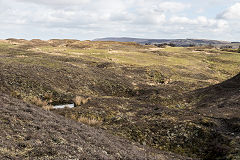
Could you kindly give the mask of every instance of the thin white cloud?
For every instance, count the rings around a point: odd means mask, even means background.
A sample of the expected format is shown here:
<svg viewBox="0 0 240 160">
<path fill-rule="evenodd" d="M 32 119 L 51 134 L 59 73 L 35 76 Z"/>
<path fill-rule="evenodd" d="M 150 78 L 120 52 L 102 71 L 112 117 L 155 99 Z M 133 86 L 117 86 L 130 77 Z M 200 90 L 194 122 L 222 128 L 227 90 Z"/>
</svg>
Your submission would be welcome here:
<svg viewBox="0 0 240 160">
<path fill-rule="evenodd" d="M 224 12 L 218 16 L 220 18 L 234 20 L 238 19 L 236 20 L 239 20 L 240 18 L 240 2 L 236 3 L 226 10 Z"/>
<path fill-rule="evenodd" d="M 156 11 L 165 12 L 170 12 L 174 13 L 184 11 L 186 9 L 191 7 L 191 5 L 187 3 L 174 2 L 170 2 L 166 1 L 167 2 L 162 2 L 158 3 L 158 4 L 155 8 Z"/>
<path fill-rule="evenodd" d="M 165 0 L 0 0 L 0 8 L 2 12 L 0 12 L 0 30 L 5 33 L 0 36 L 5 37 L 12 34 L 17 35 L 21 38 L 25 38 L 18 35 L 26 36 L 28 38 L 34 37 L 45 38 L 65 38 L 92 39 L 97 37 L 118 36 L 135 36 L 149 38 L 185 38 L 190 37 L 199 38 L 222 39 L 231 38 L 232 40 L 239 39 L 240 35 L 233 34 L 240 26 L 237 20 L 240 16 L 240 3 L 229 4 L 229 8 L 225 7 L 225 11 L 221 10 L 222 14 L 217 18 L 213 18 L 221 12 L 215 9 L 214 11 L 206 8 L 206 4 L 224 5 L 227 3 L 223 0 L 204 0 L 203 5 L 200 1 L 174 0 L 169 1 Z M 16 28 L 18 34 L 12 31 Z M 228 0 L 230 1 L 234 3 L 234 0 Z M 214 15 L 207 14 L 208 12 Z"/>
<path fill-rule="evenodd" d="M 77 5 L 87 3 L 91 1 L 89 0 L 16 0 L 16 1 L 25 3 L 26 2 L 39 4 L 48 5 L 57 6 L 61 5 L 59 6 L 68 5 Z"/>
<path fill-rule="evenodd" d="M 227 21 L 223 20 L 214 19 L 210 19 L 206 17 L 202 16 L 200 16 L 194 19 L 192 19 L 185 17 L 184 17 L 175 16 L 171 17 L 169 21 L 170 21 L 171 24 L 180 24 L 193 25 L 209 27 L 222 27 L 227 26 Z"/>
</svg>

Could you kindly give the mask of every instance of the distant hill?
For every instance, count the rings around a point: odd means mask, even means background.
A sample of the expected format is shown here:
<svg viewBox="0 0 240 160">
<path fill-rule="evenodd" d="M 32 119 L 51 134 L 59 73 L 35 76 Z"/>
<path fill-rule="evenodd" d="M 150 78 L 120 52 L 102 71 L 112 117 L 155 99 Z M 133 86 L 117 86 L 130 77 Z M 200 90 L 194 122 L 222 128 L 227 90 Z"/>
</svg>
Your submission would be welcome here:
<svg viewBox="0 0 240 160">
<path fill-rule="evenodd" d="M 135 42 L 141 44 L 161 44 L 165 43 L 169 44 L 173 44 L 177 46 L 182 46 L 199 45 L 218 45 L 216 44 L 224 45 L 231 44 L 231 42 L 225 41 L 214 40 L 200 39 L 143 39 L 137 38 L 119 37 L 110 37 L 106 38 L 101 38 L 93 40 L 94 41 L 110 41 L 127 42 Z"/>
</svg>

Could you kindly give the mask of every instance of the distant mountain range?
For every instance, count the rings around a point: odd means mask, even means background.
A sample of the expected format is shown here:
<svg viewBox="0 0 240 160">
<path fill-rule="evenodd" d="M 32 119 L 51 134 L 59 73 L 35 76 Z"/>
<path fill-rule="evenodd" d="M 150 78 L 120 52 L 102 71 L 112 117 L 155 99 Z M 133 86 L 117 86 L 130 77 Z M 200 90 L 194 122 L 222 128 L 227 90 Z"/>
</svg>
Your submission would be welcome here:
<svg viewBox="0 0 240 160">
<path fill-rule="evenodd" d="M 141 44 L 162 44 L 166 43 L 169 44 L 173 44 L 177 46 L 182 46 L 199 45 L 231 45 L 232 43 L 233 42 L 225 41 L 214 40 L 202 39 L 144 39 L 138 38 L 120 37 L 110 37 L 106 38 L 102 38 L 92 40 L 94 41 L 110 41 L 127 42 L 135 42 Z"/>
</svg>

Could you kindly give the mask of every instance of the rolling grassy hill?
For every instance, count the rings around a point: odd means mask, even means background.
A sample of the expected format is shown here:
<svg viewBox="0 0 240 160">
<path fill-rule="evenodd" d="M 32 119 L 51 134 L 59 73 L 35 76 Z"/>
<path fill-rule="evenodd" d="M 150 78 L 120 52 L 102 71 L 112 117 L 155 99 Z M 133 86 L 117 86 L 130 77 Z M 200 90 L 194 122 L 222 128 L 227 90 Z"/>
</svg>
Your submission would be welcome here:
<svg viewBox="0 0 240 160">
<path fill-rule="evenodd" d="M 238 126 L 239 120 L 239 115 L 234 113 L 239 112 L 238 101 L 234 103 L 239 92 L 233 87 L 228 87 L 233 96 L 230 102 L 235 105 L 234 110 L 230 107 L 227 97 L 222 90 L 218 90 L 217 84 L 224 85 L 226 80 L 238 74 L 240 66 L 240 54 L 202 47 L 191 47 L 187 48 L 177 47 L 158 48 L 150 45 L 146 46 L 131 42 L 110 42 L 63 40 L 51 40 L 47 41 L 35 40 L 30 41 L 13 39 L 0 41 L 0 91 L 29 103 L 41 105 L 38 101 L 50 105 L 72 103 L 74 98 L 78 96 L 91 99 L 87 102 L 71 109 L 52 109 L 53 113 L 59 114 L 69 119 L 90 125 L 98 129 L 103 129 L 110 133 L 153 148 L 168 151 L 195 158 L 208 159 L 237 159 L 239 155 L 239 131 L 226 127 L 228 119 L 234 119 L 230 125 Z M 87 120 L 93 120 L 98 123 L 91 123 Z"/>
</svg>

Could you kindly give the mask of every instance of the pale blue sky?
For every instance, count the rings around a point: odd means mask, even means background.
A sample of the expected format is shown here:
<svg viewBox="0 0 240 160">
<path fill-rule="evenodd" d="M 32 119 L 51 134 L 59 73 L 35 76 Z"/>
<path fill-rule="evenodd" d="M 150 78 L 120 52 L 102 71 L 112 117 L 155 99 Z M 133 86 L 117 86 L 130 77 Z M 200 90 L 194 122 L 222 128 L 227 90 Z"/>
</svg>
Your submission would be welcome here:
<svg viewBox="0 0 240 160">
<path fill-rule="evenodd" d="M 38 38 L 42 39 L 61 38 L 68 38 L 84 40 L 105 37 L 128 37 L 151 38 L 199 38 L 224 40 L 233 41 L 240 41 L 240 0 L 172 0 L 168 1 L 164 0 L 0 0 L 0 39 L 12 38 L 22 38 L 29 39 Z"/>
</svg>

